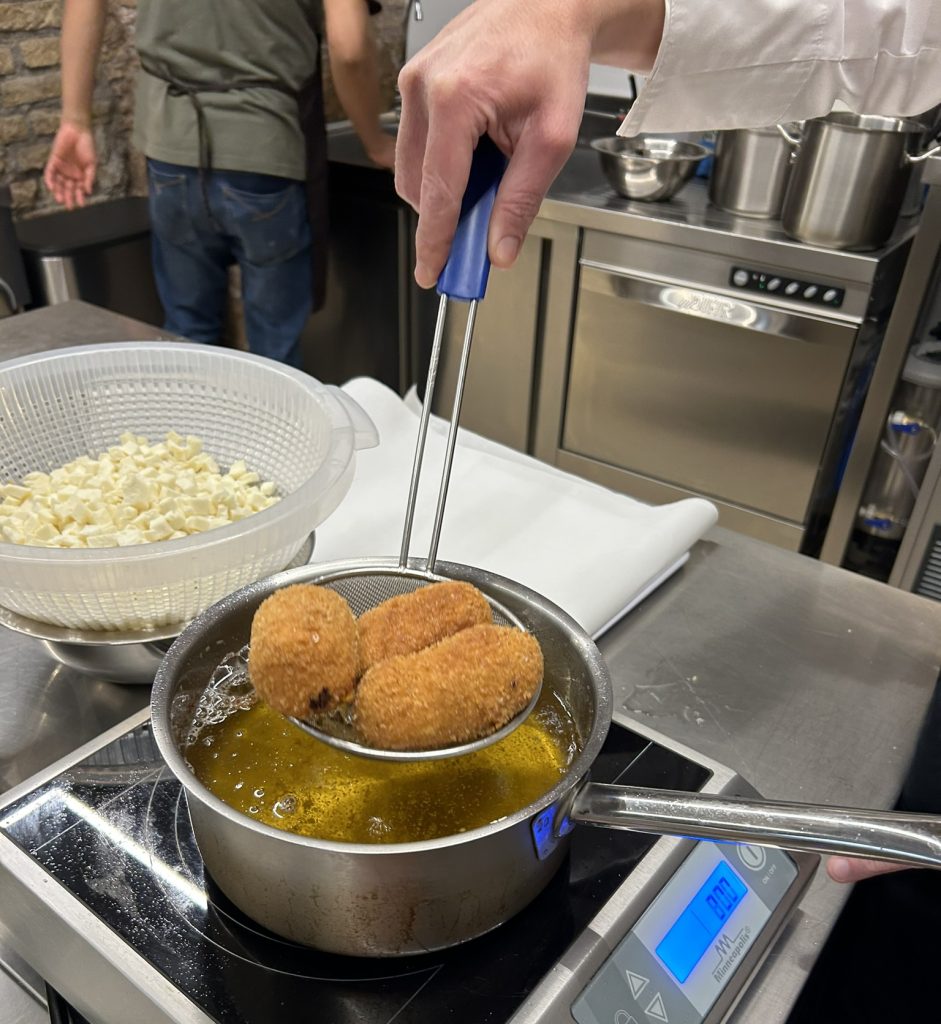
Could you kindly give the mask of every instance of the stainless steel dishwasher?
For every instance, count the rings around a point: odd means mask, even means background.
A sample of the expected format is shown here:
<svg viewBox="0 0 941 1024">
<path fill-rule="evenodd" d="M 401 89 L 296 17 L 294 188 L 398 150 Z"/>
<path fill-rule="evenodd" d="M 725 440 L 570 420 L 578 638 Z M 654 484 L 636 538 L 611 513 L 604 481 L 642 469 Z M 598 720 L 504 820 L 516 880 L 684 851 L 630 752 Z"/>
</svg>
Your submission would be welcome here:
<svg viewBox="0 0 941 1024">
<path fill-rule="evenodd" d="M 726 255 L 586 230 L 581 252 L 557 463 L 655 503 L 696 493 L 715 499 L 726 524 L 793 549 L 809 551 L 820 540 L 810 526 L 828 512 L 881 337 L 869 289 L 826 277 L 730 260 Z"/>
</svg>

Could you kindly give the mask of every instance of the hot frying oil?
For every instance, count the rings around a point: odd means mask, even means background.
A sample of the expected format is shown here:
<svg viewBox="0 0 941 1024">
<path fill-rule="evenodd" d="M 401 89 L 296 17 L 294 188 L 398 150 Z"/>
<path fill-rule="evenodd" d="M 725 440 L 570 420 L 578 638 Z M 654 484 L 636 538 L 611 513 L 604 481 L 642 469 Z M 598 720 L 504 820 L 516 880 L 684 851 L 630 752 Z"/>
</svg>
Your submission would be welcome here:
<svg viewBox="0 0 941 1024">
<path fill-rule="evenodd" d="M 551 789 L 565 772 L 576 748 L 574 724 L 557 697 L 545 693 L 529 719 L 502 741 L 463 757 L 431 762 L 395 763 L 366 759 L 346 754 L 309 736 L 261 702 L 235 711 L 222 721 L 204 725 L 185 752 L 195 775 L 210 791 L 232 807 L 270 826 L 321 839 L 360 843 L 394 843 L 418 841 L 456 834 L 491 823 L 519 810 Z"/>
</svg>

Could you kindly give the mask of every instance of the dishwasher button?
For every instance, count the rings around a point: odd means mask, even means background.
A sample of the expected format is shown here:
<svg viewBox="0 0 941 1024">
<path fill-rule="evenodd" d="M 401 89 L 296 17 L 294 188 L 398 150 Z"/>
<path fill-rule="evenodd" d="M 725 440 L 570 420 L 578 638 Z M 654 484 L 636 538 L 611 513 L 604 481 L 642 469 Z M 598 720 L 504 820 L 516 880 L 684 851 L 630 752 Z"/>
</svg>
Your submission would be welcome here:
<svg viewBox="0 0 941 1024">
<path fill-rule="evenodd" d="M 803 292 L 803 297 L 809 300 L 814 298 L 817 294 L 819 290 L 816 285 L 808 285 Z"/>
<path fill-rule="evenodd" d="M 791 281 L 785 287 L 784 291 L 787 296 L 792 296 L 797 293 L 800 288 L 799 282 Z"/>
<path fill-rule="evenodd" d="M 734 285 L 741 287 L 746 286 L 749 282 L 750 276 L 747 271 L 739 269 L 734 272 L 732 279 Z"/>
<path fill-rule="evenodd" d="M 767 286 L 767 291 L 776 291 L 780 288 L 781 284 L 781 279 L 775 277 L 768 281 Z"/>
<path fill-rule="evenodd" d="M 825 291 L 822 297 L 825 302 L 832 302 L 837 299 L 839 293 L 838 293 L 837 289 L 831 288 Z"/>
</svg>

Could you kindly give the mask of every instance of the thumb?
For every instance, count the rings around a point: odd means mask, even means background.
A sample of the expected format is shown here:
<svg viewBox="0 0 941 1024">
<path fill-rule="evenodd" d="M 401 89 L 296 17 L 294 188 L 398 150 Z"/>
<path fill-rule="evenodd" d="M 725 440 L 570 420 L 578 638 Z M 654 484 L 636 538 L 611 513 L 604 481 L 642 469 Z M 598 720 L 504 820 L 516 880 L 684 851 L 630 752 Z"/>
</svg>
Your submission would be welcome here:
<svg viewBox="0 0 941 1024">
<path fill-rule="evenodd" d="M 514 264 L 525 237 L 540 208 L 543 198 L 574 147 L 577 138 L 578 120 L 571 126 L 551 126 L 544 124 L 528 126 L 518 140 L 497 193 L 490 221 L 488 244 L 491 261 L 498 268 L 506 269 Z"/>
<path fill-rule="evenodd" d="M 827 874 L 835 881 L 845 883 L 857 882 L 867 878 L 904 869 L 906 865 L 882 861 L 834 856 L 827 861 Z"/>
</svg>

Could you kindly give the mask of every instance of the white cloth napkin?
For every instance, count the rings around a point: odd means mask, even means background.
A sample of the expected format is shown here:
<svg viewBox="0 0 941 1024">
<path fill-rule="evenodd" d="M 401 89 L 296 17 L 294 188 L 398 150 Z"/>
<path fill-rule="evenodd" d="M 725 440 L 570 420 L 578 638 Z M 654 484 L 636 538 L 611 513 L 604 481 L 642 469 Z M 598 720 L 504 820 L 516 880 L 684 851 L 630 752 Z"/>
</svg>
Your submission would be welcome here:
<svg viewBox="0 0 941 1024">
<path fill-rule="evenodd" d="M 457 444 L 437 558 L 491 570 L 532 588 L 563 608 L 595 638 L 684 562 L 690 547 L 717 521 L 716 508 L 706 500 L 693 498 L 654 508 L 564 472 L 462 429 Z M 373 556 L 398 558 L 418 426 L 417 403 L 412 394 L 405 399 L 375 380 L 359 377 L 344 385 L 344 390 L 362 406 L 379 430 L 380 446 L 358 453 L 354 481 L 342 504 L 317 530 L 314 561 L 323 562 Z M 432 416 L 428 435 L 412 535 L 411 556 L 424 558 L 428 553 L 448 424 Z"/>
</svg>

